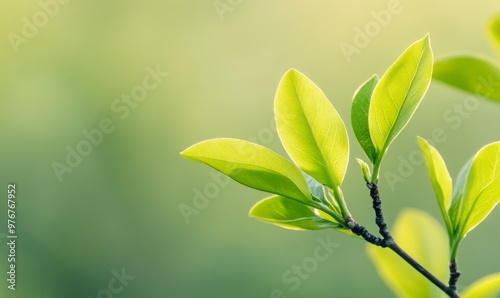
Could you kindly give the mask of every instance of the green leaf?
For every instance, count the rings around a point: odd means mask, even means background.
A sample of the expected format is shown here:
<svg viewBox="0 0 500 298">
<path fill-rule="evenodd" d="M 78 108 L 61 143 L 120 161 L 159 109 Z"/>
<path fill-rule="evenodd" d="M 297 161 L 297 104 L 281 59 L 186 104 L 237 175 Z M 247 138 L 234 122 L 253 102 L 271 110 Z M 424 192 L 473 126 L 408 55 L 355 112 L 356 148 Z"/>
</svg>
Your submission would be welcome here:
<svg viewBox="0 0 500 298">
<path fill-rule="evenodd" d="M 426 213 L 418 210 L 405 210 L 398 217 L 395 224 L 394 235 L 396 241 L 404 250 L 438 278 L 441 280 L 448 278 L 448 244 L 446 240 L 446 233 L 439 223 L 432 217 Z M 392 251 L 391 250 L 371 245 L 367 245 L 368 254 L 376 266 L 379 274 L 398 297 L 415 297 L 438 298 L 442 297 L 440 290 Z"/>
<path fill-rule="evenodd" d="M 485 59 L 471 56 L 460 56 L 440 60 L 435 63 L 434 68 L 433 78 L 441 82 L 449 85 L 466 92 L 477 95 L 496 101 L 500 101 L 500 88 L 497 87 L 500 80 L 500 68 L 493 63 Z"/>
<path fill-rule="evenodd" d="M 500 51 L 500 14 L 497 14 L 491 19 L 488 25 L 488 28 L 489 34 L 492 40 Z"/>
<path fill-rule="evenodd" d="M 462 214 L 460 218 L 461 226 L 460 238 L 462 238 L 484 220 L 500 201 L 500 142 L 494 142 L 482 148 L 475 156 L 468 176 L 466 188 L 464 194 Z"/>
<path fill-rule="evenodd" d="M 450 219 L 453 225 L 456 234 L 459 228 L 460 222 L 460 216 L 462 211 L 463 203 L 463 196 L 467 182 L 467 180 L 474 157 L 469 159 L 465 165 L 463 166 L 454 182 L 451 207 L 450 206 L 449 213 Z"/>
<path fill-rule="evenodd" d="M 265 222 L 274 224 L 284 228 L 296 230 L 318 230 L 334 228 L 333 229 L 343 228 L 343 226 L 329 217 L 329 220 L 319 216 L 319 212 L 315 213 L 314 209 L 300 203 L 281 196 L 272 196 L 261 201 L 254 205 L 250 211 L 250 216 Z M 326 213 L 320 213 L 324 216 L 327 217 Z"/>
<path fill-rule="evenodd" d="M 424 139 L 419 137 L 418 139 L 432 184 L 437 197 L 439 206 L 449 234 L 450 240 L 453 235 L 453 229 L 448 211 L 451 205 L 452 189 L 452 180 L 445 163 L 439 152 Z"/>
<path fill-rule="evenodd" d="M 310 176 L 306 174 L 304 174 L 307 183 L 310 191 L 313 196 L 317 198 L 321 201 L 324 202 L 328 202 L 325 195 L 324 186 L 318 182 L 313 178 Z"/>
<path fill-rule="evenodd" d="M 378 152 L 377 158 L 379 163 L 390 144 L 408 123 L 420 103 L 428 88 L 432 76 L 433 56 L 430 44 L 429 35 L 411 45 L 396 61 L 387 71 L 383 76 L 373 92 L 369 114 L 369 126 L 371 138 L 375 147 Z"/>
<path fill-rule="evenodd" d="M 287 152 L 297 165 L 305 172 L 322 184 L 334 189 L 342 184 L 347 166 L 349 153 L 348 148 L 348 139 L 346 129 L 342 120 L 337 112 L 320 89 L 304 75 L 296 70 L 291 69 L 283 77 L 278 88 L 275 101 L 275 110 L 278 133 Z"/>
<path fill-rule="evenodd" d="M 500 273 L 495 273 L 482 278 L 474 283 L 463 291 L 462 298 L 497 298 L 500 294 Z"/>
<path fill-rule="evenodd" d="M 181 153 L 183 157 L 206 164 L 223 173 L 240 183 L 249 187 L 295 199 L 304 202 L 311 202 L 311 197 L 307 183 L 298 168 L 294 166 L 291 162 L 269 149 L 265 147 L 246 141 L 234 139 L 214 139 L 201 142 L 190 147 Z"/>
<path fill-rule="evenodd" d="M 367 163 L 362 160 L 358 158 L 356 158 L 357 161 L 361 168 L 363 177 L 366 183 L 369 183 L 371 180 L 371 174 L 370 169 Z"/>
<path fill-rule="evenodd" d="M 309 187 L 311 194 L 326 206 L 330 206 L 333 212 L 338 213 L 336 214 L 342 219 L 341 211 L 337 203 L 333 197 L 329 189 L 325 186 L 321 184 L 313 178 L 307 174 L 303 173 Z"/>
<path fill-rule="evenodd" d="M 377 75 L 374 75 L 360 86 L 354 94 L 351 111 L 351 120 L 354 133 L 360 145 L 372 163 L 374 163 L 376 158 L 377 152 L 371 139 L 368 120 L 370 103 L 373 91 L 379 79 Z"/>
</svg>

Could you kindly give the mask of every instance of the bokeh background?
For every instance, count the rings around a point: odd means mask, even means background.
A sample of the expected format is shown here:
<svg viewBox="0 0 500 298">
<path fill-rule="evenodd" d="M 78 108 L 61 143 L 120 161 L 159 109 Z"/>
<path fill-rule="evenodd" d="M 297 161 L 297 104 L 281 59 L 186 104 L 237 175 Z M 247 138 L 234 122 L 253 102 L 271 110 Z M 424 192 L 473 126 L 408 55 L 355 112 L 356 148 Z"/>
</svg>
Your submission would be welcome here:
<svg viewBox="0 0 500 298">
<path fill-rule="evenodd" d="M 23 25 L 42 10 L 40 4 L 52 1 L 4 0 L 0 1 L 0 127 L 0 175 L 4 191 L 0 205 L 0 272 L 7 272 L 6 207 L 7 182 L 18 183 L 17 212 L 17 291 L 9 291 L 3 273 L 0 296 L 29 298 L 110 297 L 106 292 L 117 271 L 134 277 L 111 296 L 124 298 L 155 297 L 189 298 L 200 297 L 269 297 L 274 289 L 280 289 L 289 297 L 393 297 L 388 287 L 382 283 L 365 252 L 365 243 L 334 231 L 293 232 L 253 220 L 246 215 L 251 205 L 267 195 L 233 183 L 217 188 L 210 168 L 180 158 L 179 152 L 198 141 L 218 137 L 232 137 L 253 140 L 284 154 L 279 138 L 272 130 L 274 92 L 282 75 L 292 66 L 306 74 L 322 88 L 346 122 L 351 142 L 351 158 L 343 190 L 355 219 L 374 230 L 370 201 L 354 157 L 365 157 L 354 139 L 349 119 L 351 98 L 355 89 L 373 73 L 381 74 L 414 41 L 430 33 L 436 58 L 455 53 L 476 53 L 499 58 L 488 39 L 485 28 L 487 20 L 500 10 L 499 1 L 422 1 L 396 0 L 401 9 L 366 45 L 347 59 L 341 49 L 341 43 L 353 44 L 357 28 L 364 29 L 374 18 L 372 12 L 384 11 L 392 1 L 245 1 L 230 0 L 182 1 L 69 1 L 57 4 L 58 9 L 37 32 L 13 48 L 12 33 L 22 36 Z M 439 220 L 437 204 L 424 165 L 415 166 L 405 178 L 395 183 L 384 178 L 388 172 L 398 175 L 400 165 L 417 149 L 416 134 L 430 139 L 435 128 L 444 130 L 447 140 L 438 145 L 453 176 L 473 153 L 487 143 L 500 139 L 500 104 L 481 99 L 472 111 L 460 115 L 453 106 L 464 103 L 468 95 L 434 82 L 411 123 L 391 147 L 383 167 L 381 183 L 386 219 L 392 224 L 400 211 L 409 207 L 425 210 Z M 500 209 L 496 211 L 464 241 L 460 254 L 461 288 L 487 274 L 500 271 L 499 244 Z M 53 162 L 65 163 L 68 146 L 74 149 L 85 137 L 81 130 L 93 130 L 107 117 L 116 127 L 75 167 L 60 182 L 53 168 Z M 313 255 L 319 237 L 327 240 L 330 234 L 339 247 L 293 291 L 281 278 L 284 273 Z M 122 119 L 111 108 L 113 102 L 142 83 L 149 65 L 170 74 Z M 210 194 L 195 206 L 193 200 L 197 191 L 204 193 Z M 195 208 L 192 215 L 185 217 L 179 208 Z"/>
</svg>

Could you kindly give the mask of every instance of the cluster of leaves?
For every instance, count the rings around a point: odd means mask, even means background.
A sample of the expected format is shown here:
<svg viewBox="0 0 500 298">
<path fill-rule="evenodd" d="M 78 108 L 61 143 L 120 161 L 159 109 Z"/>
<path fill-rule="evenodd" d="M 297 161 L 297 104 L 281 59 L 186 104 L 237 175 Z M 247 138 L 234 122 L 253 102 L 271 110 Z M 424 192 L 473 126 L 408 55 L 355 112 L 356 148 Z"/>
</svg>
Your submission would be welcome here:
<svg viewBox="0 0 500 298">
<path fill-rule="evenodd" d="M 186 149 L 181 155 L 189 159 L 203 163 L 227 175 L 243 185 L 274 194 L 253 205 L 249 215 L 265 222 L 289 229 L 304 230 L 335 229 L 353 236 L 353 220 L 348 208 L 341 188 L 349 159 L 349 143 L 346 128 L 340 116 L 320 88 L 299 71 L 291 69 L 284 76 L 279 84 L 275 99 L 275 116 L 278 133 L 285 149 L 293 163 L 269 149 L 254 143 L 235 139 L 214 139 L 201 142 Z M 448 233 L 449 255 L 446 247 L 445 234 L 434 220 L 422 212 L 406 212 L 397 224 L 395 238 L 402 241 L 402 245 L 418 257 L 423 254 L 430 257 L 425 264 L 441 273 L 438 277 L 445 277 L 447 260 L 456 260 L 458 247 L 463 238 L 486 217 L 500 200 L 500 142 L 490 144 L 482 148 L 463 168 L 454 183 L 440 154 L 426 140 L 419 138 L 420 144 Z M 366 81 L 354 94 L 351 116 L 353 130 L 371 165 L 358 158 L 366 184 L 377 185 L 382 161 L 390 145 L 411 119 L 428 89 L 432 78 L 434 61 L 429 37 L 427 36 L 413 44 L 402 54 L 380 79 L 375 75 Z M 409 297 L 418 293 L 418 283 L 413 284 L 413 275 L 409 274 L 407 279 L 400 279 L 410 268 L 392 253 L 377 246 L 368 250 L 383 277 L 400 296 Z M 500 290 L 499 276 L 496 275 L 472 287 L 470 291 Z M 422 239 L 425 233 L 433 233 L 435 241 L 428 243 Z M 405 232 L 416 237 L 405 238 Z M 421 297 L 430 297 L 433 290 Z M 443 242 L 444 251 L 439 241 Z"/>
<path fill-rule="evenodd" d="M 330 228 L 349 230 L 347 219 L 351 218 L 341 188 L 346 171 L 349 157 L 349 144 L 346 128 L 340 116 L 320 88 L 299 71 L 292 69 L 285 74 L 279 85 L 275 99 L 275 114 L 277 129 L 284 148 L 296 165 L 267 148 L 243 140 L 227 139 L 214 139 L 201 142 L 192 146 L 180 154 L 185 157 L 208 165 L 249 187 L 276 194 L 256 204 L 250 211 L 250 215 L 267 222 L 294 229 L 319 229 Z M 414 113 L 425 93 L 431 81 L 433 58 L 429 37 L 427 36 L 408 48 L 389 69 L 380 80 L 374 75 L 355 93 L 352 109 L 353 128 L 360 143 L 373 165 L 373 175 L 367 163 L 360 160 L 366 182 L 376 183 L 382 160 L 390 144 L 406 125 Z"/>
<path fill-rule="evenodd" d="M 439 205 L 448 233 L 452 261 L 456 258 L 459 244 L 467 234 L 486 218 L 500 200 L 500 141 L 488 145 L 479 150 L 463 167 L 453 183 L 444 161 L 438 151 L 426 141 L 420 137 L 420 144 L 431 180 L 438 200 Z"/>
</svg>

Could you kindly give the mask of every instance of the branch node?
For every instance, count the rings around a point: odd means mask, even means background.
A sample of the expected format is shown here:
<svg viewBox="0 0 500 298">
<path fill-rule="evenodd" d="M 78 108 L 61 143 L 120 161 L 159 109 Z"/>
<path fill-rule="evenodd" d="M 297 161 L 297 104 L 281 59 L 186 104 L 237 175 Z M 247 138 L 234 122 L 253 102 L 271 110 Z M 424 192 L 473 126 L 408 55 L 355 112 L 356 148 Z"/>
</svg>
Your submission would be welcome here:
<svg viewBox="0 0 500 298">
<path fill-rule="evenodd" d="M 456 259 L 454 259 L 450 261 L 450 267 L 449 265 L 450 272 L 449 287 L 452 291 L 456 292 L 457 288 L 457 283 L 459 278 L 461 274 L 458 270 Z"/>
<path fill-rule="evenodd" d="M 391 235 L 383 215 L 382 204 L 377 184 L 373 183 L 366 183 L 366 184 L 370 191 L 370 197 L 372 198 L 373 206 L 375 213 L 375 221 L 379 229 L 380 234 L 383 238 L 376 237 L 368 233 L 365 228 L 354 222 L 357 225 L 351 229 L 356 235 L 359 235 L 369 242 L 382 247 L 387 247 L 391 249 L 425 277 L 449 296 L 453 298 L 459 298 L 459 296 L 456 292 L 456 284 L 460 275 L 456 267 L 456 263 L 454 259 L 450 265 L 450 277 L 449 288 L 410 256 L 400 247 L 398 245 Z"/>
<path fill-rule="evenodd" d="M 349 216 L 346 220 L 347 227 L 351 227 L 352 226 L 351 230 L 355 235 L 360 236 L 368 242 L 373 244 L 377 246 L 386 247 L 384 241 L 384 239 L 377 237 L 370 233 L 365 227 L 360 225 L 355 221 L 351 218 Z"/>
</svg>

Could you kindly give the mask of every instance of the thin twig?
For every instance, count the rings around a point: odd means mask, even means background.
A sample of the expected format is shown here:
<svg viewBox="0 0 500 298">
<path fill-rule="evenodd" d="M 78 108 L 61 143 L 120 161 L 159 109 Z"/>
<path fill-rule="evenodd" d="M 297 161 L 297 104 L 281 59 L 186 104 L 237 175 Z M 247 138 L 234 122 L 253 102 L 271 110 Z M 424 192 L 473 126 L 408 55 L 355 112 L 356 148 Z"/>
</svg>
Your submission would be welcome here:
<svg viewBox="0 0 500 298">
<path fill-rule="evenodd" d="M 424 276 L 430 281 L 444 292 L 450 297 L 455 298 L 459 298 L 459 296 L 456 292 L 456 287 L 455 289 L 448 287 L 443 283 L 436 277 L 410 256 L 401 248 L 396 244 L 398 243 L 394 242 L 390 245 L 387 246 L 402 258 L 415 269 Z"/>
<path fill-rule="evenodd" d="M 451 298 L 460 298 L 456 291 L 456 283 L 460 274 L 457 270 L 455 261 L 450 264 L 450 282 L 448 287 L 403 250 L 395 241 L 390 233 L 390 232 L 383 216 L 382 205 L 377 185 L 373 183 L 367 183 L 367 185 L 370 190 L 370 195 L 373 201 L 373 207 L 376 216 L 375 221 L 383 238 L 378 237 L 373 235 L 364 227 L 360 225 L 351 218 L 347 218 L 347 224 L 353 233 L 364 238 L 368 242 L 381 247 L 388 247 L 397 254 L 416 270 L 424 276 L 431 282 L 439 288 Z"/>
</svg>

